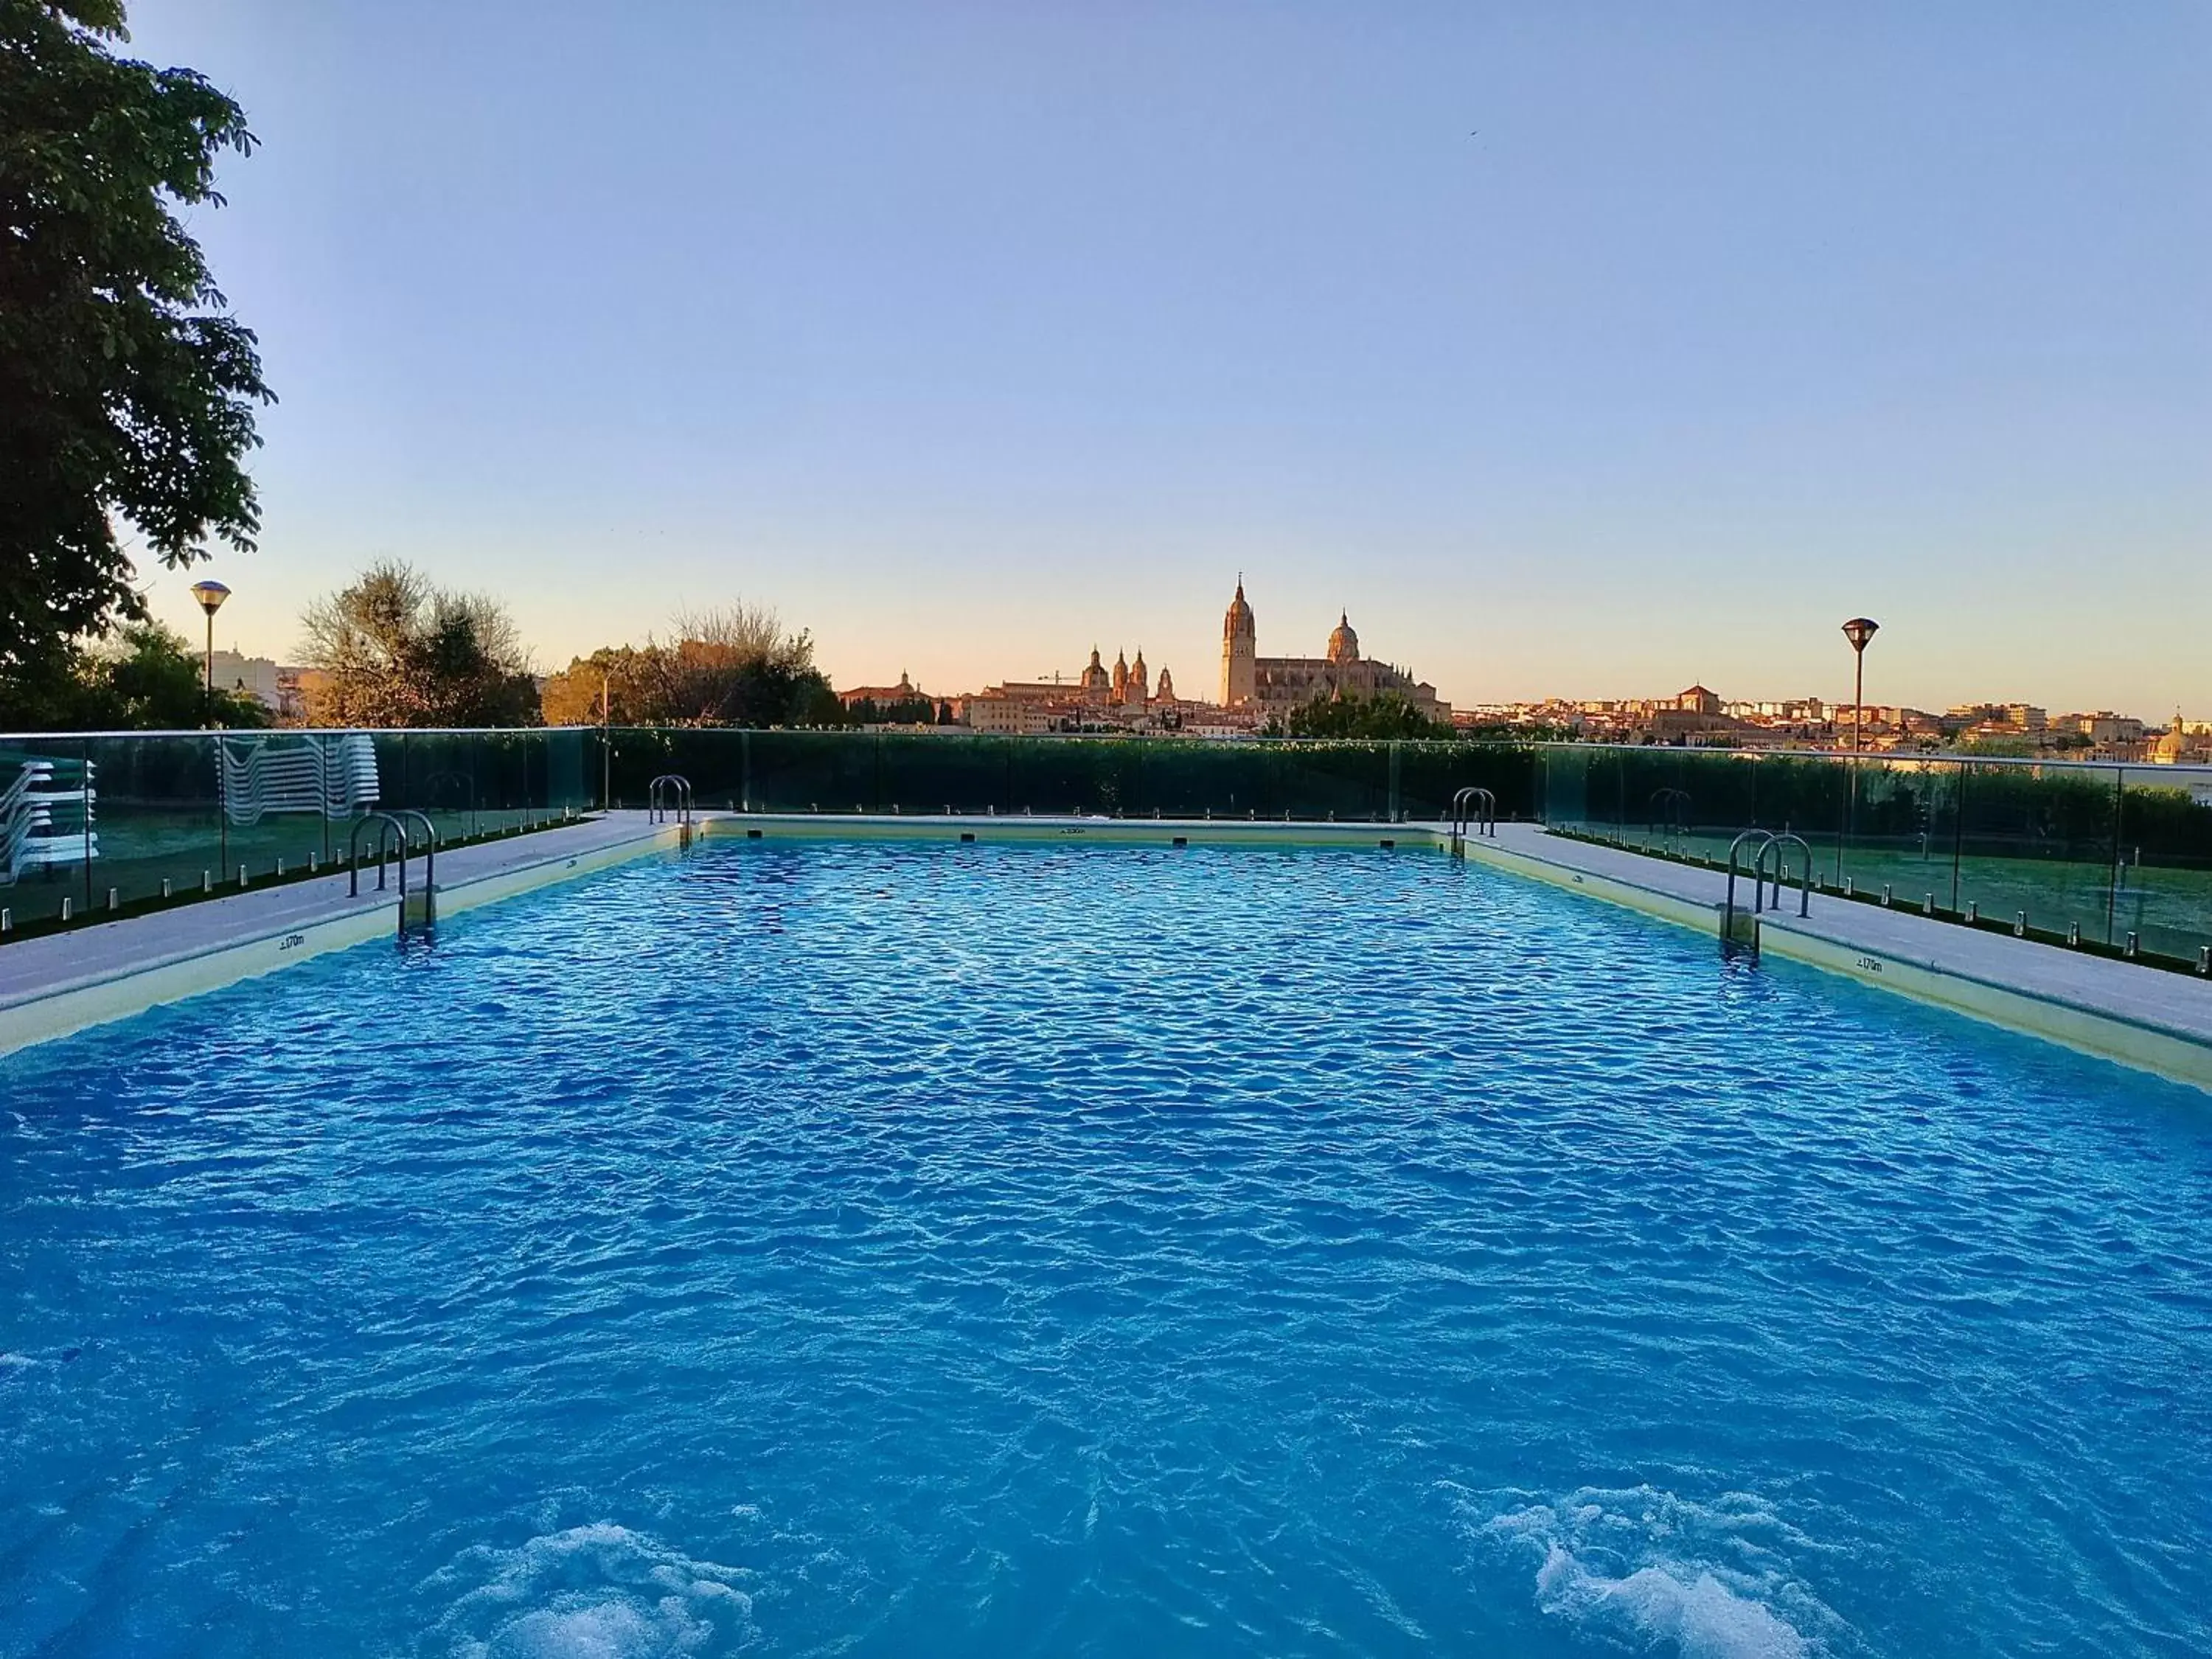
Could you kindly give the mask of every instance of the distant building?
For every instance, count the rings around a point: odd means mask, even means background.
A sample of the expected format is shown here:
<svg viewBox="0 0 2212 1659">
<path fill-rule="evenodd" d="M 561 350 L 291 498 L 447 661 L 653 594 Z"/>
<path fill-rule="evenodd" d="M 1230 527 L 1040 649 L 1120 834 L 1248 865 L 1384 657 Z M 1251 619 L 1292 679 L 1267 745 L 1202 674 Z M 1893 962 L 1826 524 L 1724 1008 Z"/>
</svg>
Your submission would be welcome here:
<svg viewBox="0 0 2212 1659">
<path fill-rule="evenodd" d="M 1321 696 L 1373 696 L 1388 691 L 1400 695 L 1431 720 L 1449 720 L 1451 709 L 1437 698 L 1433 684 L 1417 682 L 1406 670 L 1361 656 L 1358 637 L 1344 612 L 1328 637 L 1325 655 L 1320 658 L 1264 658 L 1257 655 L 1255 620 L 1240 579 L 1224 618 L 1220 704 L 1229 709 L 1253 708 L 1269 714 L 1281 714 Z"/>
<path fill-rule="evenodd" d="M 2201 723 L 2192 730 L 2178 708 L 2172 724 L 2149 747 L 2148 758 L 2154 764 L 2179 765 L 2212 762 L 2212 732 Z"/>
<path fill-rule="evenodd" d="M 908 675 L 902 672 L 899 683 L 891 686 L 860 686 L 835 692 L 841 702 L 848 710 L 864 703 L 880 708 L 929 698 L 927 694 L 912 683 Z"/>
<path fill-rule="evenodd" d="M 1982 703 L 1969 705 L 1955 705 L 1947 711 L 1946 721 L 1970 727 L 1997 727 L 2012 735 L 2040 735 L 2048 728 L 2048 717 L 2045 708 L 2023 703 Z"/>
<path fill-rule="evenodd" d="M 2129 749 L 2142 744 L 2146 731 L 2141 720 L 2117 715 L 2109 710 L 2063 714 L 2052 720 L 2052 727 L 2068 733 L 2089 738 L 2093 748 L 2100 751 Z"/>
<path fill-rule="evenodd" d="M 270 659 L 245 656 L 232 650 L 216 650 L 206 661 L 212 684 L 218 689 L 247 692 L 280 717 L 297 717 L 301 708 L 299 690 L 300 670 L 279 665 Z"/>
<path fill-rule="evenodd" d="M 976 732 L 1004 735 L 1023 736 L 1041 735 L 1054 729 L 1054 714 L 1046 701 L 1010 695 L 1005 688 L 995 688 L 966 697 L 959 712 L 965 723 Z"/>
</svg>

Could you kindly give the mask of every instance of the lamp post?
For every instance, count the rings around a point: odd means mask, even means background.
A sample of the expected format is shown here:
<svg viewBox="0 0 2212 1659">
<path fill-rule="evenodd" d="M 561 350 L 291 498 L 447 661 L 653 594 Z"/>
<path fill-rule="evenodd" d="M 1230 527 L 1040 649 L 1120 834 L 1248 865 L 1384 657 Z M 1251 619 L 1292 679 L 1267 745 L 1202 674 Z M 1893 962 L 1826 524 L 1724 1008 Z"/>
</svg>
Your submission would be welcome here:
<svg viewBox="0 0 2212 1659">
<path fill-rule="evenodd" d="M 1862 617 L 1849 620 L 1840 626 L 1855 653 L 1854 753 L 1863 748 L 1863 653 L 1868 644 L 1879 629 L 1879 624 L 1872 619 Z"/>
<path fill-rule="evenodd" d="M 215 616 L 231 592 L 226 585 L 216 580 L 206 580 L 193 585 L 191 591 L 204 611 L 207 619 L 204 665 L 203 726 L 212 726 L 212 637 Z"/>
<path fill-rule="evenodd" d="M 1837 881 L 1842 882 L 1843 843 L 1848 843 L 1855 832 L 1856 807 L 1856 759 L 1863 747 L 1863 655 L 1866 647 L 1878 629 L 1878 623 L 1861 616 L 1847 621 L 1840 626 L 1855 653 L 1854 730 L 1851 766 L 1848 767 L 1846 815 L 1843 842 L 1838 845 L 1837 862 Z"/>
</svg>

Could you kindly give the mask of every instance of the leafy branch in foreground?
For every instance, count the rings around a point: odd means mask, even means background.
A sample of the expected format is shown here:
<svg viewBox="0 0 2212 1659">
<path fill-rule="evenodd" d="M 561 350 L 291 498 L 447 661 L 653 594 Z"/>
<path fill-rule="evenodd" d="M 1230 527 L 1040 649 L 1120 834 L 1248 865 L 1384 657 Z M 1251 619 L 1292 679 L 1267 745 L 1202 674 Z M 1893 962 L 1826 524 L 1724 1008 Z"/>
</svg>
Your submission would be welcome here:
<svg viewBox="0 0 2212 1659">
<path fill-rule="evenodd" d="M 236 321 L 177 210 L 222 203 L 214 186 L 215 164 L 224 152 L 250 153 L 255 143 L 240 107 L 197 73 L 115 57 L 109 46 L 127 38 L 119 0 L 0 0 L 0 726 L 34 720 L 46 701 L 64 692 L 81 641 L 147 615 L 118 520 L 134 526 L 161 563 L 176 569 L 208 556 L 210 539 L 251 550 L 260 515 L 243 459 L 256 444 L 255 407 L 270 401 L 252 333 Z"/>
</svg>

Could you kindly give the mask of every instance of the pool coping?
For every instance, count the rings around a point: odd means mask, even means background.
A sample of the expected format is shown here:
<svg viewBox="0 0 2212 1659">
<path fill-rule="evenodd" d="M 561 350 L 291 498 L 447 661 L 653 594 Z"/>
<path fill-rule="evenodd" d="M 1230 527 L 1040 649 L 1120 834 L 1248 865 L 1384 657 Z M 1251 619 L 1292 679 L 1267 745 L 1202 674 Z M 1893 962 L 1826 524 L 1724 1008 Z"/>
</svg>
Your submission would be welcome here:
<svg viewBox="0 0 2212 1659">
<path fill-rule="evenodd" d="M 1807 919 L 1785 909 L 1759 918 L 1761 951 L 2212 1092 L 2212 984 L 1824 896 Z M 349 896 L 342 873 L 0 946 L 0 1054 L 171 1003 L 397 931 L 395 893 Z M 1441 852 L 1450 848 L 1449 830 L 1437 823 L 1079 817 L 1066 815 L 854 815 L 699 812 L 690 825 L 652 822 L 644 811 L 618 811 L 507 842 L 453 849 L 440 858 L 439 911 L 450 915 L 704 838 L 806 842 L 918 840 L 1051 845 L 1305 847 Z M 1508 823 L 1465 843 L 1472 861 L 1594 896 L 1718 939 L 1723 875 L 1552 834 L 1539 824 Z"/>
</svg>

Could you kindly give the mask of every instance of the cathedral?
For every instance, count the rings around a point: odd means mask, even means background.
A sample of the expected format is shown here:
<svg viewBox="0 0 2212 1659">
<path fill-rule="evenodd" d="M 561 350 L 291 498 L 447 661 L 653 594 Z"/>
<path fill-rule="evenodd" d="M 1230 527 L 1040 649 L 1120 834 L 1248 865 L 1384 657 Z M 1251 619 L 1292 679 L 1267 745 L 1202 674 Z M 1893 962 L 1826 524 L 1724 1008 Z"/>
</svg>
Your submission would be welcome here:
<svg viewBox="0 0 2212 1659">
<path fill-rule="evenodd" d="M 1449 707 L 1437 701 L 1435 688 L 1397 667 L 1364 657 L 1346 614 L 1328 636 L 1324 657 L 1259 657 L 1255 620 L 1240 578 L 1224 623 L 1220 705 L 1180 700 L 1168 669 L 1159 669 L 1156 683 L 1140 648 L 1133 661 L 1121 651 L 1109 667 L 1097 647 L 1073 680 L 1008 681 L 958 700 L 959 719 L 978 731 L 1018 735 L 1108 729 L 1184 731 L 1222 737 L 1249 733 L 1315 696 L 1373 697 L 1382 693 L 1397 693 L 1431 720 L 1449 720 Z"/>
<path fill-rule="evenodd" d="M 1140 647 L 1133 664 L 1120 652 L 1111 672 L 1103 666 L 1099 650 L 1094 646 L 1089 663 L 1078 678 L 1081 701 L 1093 706 L 1108 705 L 1140 712 L 1153 702 L 1171 704 L 1176 701 L 1171 676 L 1164 667 L 1157 690 L 1151 686 L 1148 669 Z"/>
<path fill-rule="evenodd" d="M 1325 655 L 1318 658 L 1268 658 L 1257 655 L 1255 615 L 1246 599 L 1241 578 L 1224 617 L 1220 702 L 1225 707 L 1255 708 L 1272 716 L 1323 695 L 1370 698 L 1386 691 L 1399 694 L 1430 719 L 1449 720 L 1449 707 L 1438 701 L 1433 684 L 1416 682 L 1409 672 L 1361 655 L 1358 637 L 1344 612 L 1328 637 Z"/>
</svg>

